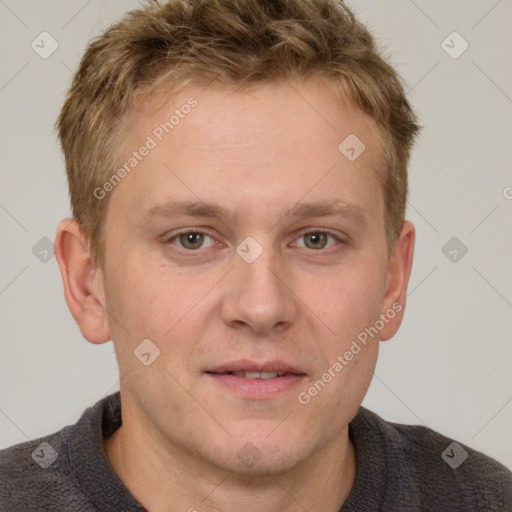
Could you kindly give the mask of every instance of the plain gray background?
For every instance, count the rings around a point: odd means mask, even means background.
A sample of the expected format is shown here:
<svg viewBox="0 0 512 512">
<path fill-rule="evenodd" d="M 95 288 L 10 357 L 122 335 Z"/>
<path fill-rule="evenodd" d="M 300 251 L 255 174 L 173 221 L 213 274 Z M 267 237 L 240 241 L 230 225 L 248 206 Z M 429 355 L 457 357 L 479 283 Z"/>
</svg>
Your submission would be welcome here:
<svg viewBox="0 0 512 512">
<path fill-rule="evenodd" d="M 512 468 L 511 228 L 512 188 L 511 66 L 512 2 L 508 0 L 427 0 L 355 1 L 349 2 L 369 26 L 407 83 L 408 94 L 424 128 L 413 154 L 410 170 L 411 189 L 408 216 L 417 227 L 417 245 L 404 324 L 395 339 L 383 343 L 375 377 L 364 404 L 388 420 L 412 424 L 424 424 L 490 455 Z M 70 215 L 64 168 L 53 124 L 87 41 L 140 2 L 136 1 L 54 1 L 0 0 L 0 64 L 1 158 L 0 225 L 2 256 L 0 268 L 1 348 L 0 371 L 0 448 L 53 432 L 77 420 L 83 410 L 119 387 L 112 343 L 94 347 L 83 339 L 68 310 L 55 257 L 40 262 L 48 238 L 53 240 L 59 219 Z M 44 59 L 30 45 L 45 37 L 45 51 L 51 50 L 50 39 L 41 32 L 48 32 L 59 47 Z M 454 236 L 459 240 L 444 248 Z"/>
</svg>

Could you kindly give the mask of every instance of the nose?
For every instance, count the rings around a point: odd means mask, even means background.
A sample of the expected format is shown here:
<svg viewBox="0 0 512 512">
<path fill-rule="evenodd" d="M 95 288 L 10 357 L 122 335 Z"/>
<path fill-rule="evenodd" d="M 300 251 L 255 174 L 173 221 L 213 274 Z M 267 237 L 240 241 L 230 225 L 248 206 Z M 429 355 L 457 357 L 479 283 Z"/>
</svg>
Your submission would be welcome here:
<svg viewBox="0 0 512 512">
<path fill-rule="evenodd" d="M 234 255 L 234 268 L 229 274 L 222 305 L 222 317 L 225 324 L 232 328 L 243 328 L 250 329 L 255 334 L 267 334 L 273 331 L 281 332 L 289 328 L 293 323 L 297 315 L 297 298 L 293 292 L 293 281 L 290 269 L 286 269 L 286 263 L 276 256 L 272 248 L 263 248 L 262 253 L 253 261 L 243 258 L 243 252 Z"/>
</svg>

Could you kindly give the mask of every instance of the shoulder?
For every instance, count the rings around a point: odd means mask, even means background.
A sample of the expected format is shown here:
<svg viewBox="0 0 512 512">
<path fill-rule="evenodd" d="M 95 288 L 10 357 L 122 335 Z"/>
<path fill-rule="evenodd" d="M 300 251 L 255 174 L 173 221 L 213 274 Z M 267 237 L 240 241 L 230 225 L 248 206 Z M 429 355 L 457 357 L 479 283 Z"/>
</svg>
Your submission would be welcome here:
<svg viewBox="0 0 512 512">
<path fill-rule="evenodd" d="M 0 451 L 0 512 L 32 512 L 44 510 L 58 510 L 78 512 L 106 511 L 113 512 L 121 509 L 127 511 L 142 510 L 129 494 L 115 473 L 106 457 L 103 444 L 104 438 L 112 434 L 121 424 L 120 396 L 118 392 L 102 399 L 84 411 L 77 423 L 65 427 L 60 431 L 45 437 L 22 443 Z"/>
<path fill-rule="evenodd" d="M 409 492 L 408 498 L 421 497 L 419 501 L 423 503 L 444 504 L 444 509 L 457 510 L 472 510 L 503 511 L 512 510 L 512 473 L 500 463 L 482 453 L 449 438 L 424 426 L 412 426 L 388 422 L 371 411 L 361 408 L 351 425 L 353 435 L 355 430 L 360 442 L 382 456 L 381 464 L 387 471 L 385 483 L 387 491 L 399 495 Z"/>
<path fill-rule="evenodd" d="M 62 440 L 69 426 L 61 431 L 51 435 L 15 445 L 0 451 L 0 511 L 8 510 L 14 512 L 28 512 L 32 510 L 48 510 L 57 503 L 69 506 L 73 504 L 73 497 L 80 493 L 78 484 L 74 477 Z"/>
<path fill-rule="evenodd" d="M 91 503 L 91 496 L 97 492 L 101 498 L 102 483 L 115 481 L 115 477 L 104 455 L 103 448 L 103 436 L 108 435 L 121 424 L 119 392 L 101 400 L 95 405 L 86 409 L 76 424 L 70 425 L 53 434 L 13 446 L 0 451 L 0 512 L 27 512 L 43 510 L 60 510 L 86 511 L 98 510 Z M 94 467 L 99 483 L 94 487 L 94 480 L 91 476 L 91 467 Z"/>
<path fill-rule="evenodd" d="M 9 447 L 0 451 L 0 477 L 2 482 L 1 493 L 5 492 L 5 483 L 17 482 L 21 479 L 27 480 L 30 476 L 36 479 L 45 474 L 41 469 L 47 469 L 57 461 L 58 457 L 60 444 L 57 433 L 52 435 L 44 438 L 36 439 Z"/>
</svg>

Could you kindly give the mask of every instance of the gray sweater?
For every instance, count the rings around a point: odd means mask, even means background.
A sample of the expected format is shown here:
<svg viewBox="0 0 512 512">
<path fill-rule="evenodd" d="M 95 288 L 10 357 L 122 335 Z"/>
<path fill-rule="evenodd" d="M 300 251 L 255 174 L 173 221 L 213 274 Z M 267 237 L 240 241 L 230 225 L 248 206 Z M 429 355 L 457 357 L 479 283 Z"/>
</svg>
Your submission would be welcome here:
<svg viewBox="0 0 512 512">
<path fill-rule="evenodd" d="M 340 512 L 462 511 L 502 512 L 512 511 L 512 473 L 493 459 L 421 426 L 406 426 L 387 422 L 372 412 L 361 407 L 357 415 L 350 424 L 349 432 L 357 453 L 357 476 L 352 492 Z M 111 467 L 104 451 L 103 439 L 111 435 L 121 424 L 120 394 L 116 393 L 107 397 L 85 411 L 78 422 L 50 436 L 21 444 L 0 451 L 0 512 L 87 512 L 132 512 L 145 510 L 132 496 Z"/>
</svg>

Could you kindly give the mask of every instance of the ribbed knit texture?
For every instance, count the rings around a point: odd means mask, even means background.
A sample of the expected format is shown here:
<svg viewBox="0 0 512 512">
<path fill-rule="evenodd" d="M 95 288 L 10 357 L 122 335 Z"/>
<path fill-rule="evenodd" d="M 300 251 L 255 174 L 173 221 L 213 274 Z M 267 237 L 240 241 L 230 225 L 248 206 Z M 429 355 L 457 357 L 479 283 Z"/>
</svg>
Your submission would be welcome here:
<svg viewBox="0 0 512 512">
<path fill-rule="evenodd" d="M 425 427 L 400 425 L 387 422 L 362 406 L 348 429 L 357 454 L 357 473 L 355 485 L 341 512 L 410 512 L 415 511 L 484 512 L 512 512 L 512 473 L 496 461 L 462 444 L 469 457 L 455 470 L 440 455 L 453 441 Z M 103 440 L 111 435 L 121 424 L 121 409 L 119 392 L 105 398 L 85 411 L 77 423 L 49 436 L 17 445 L 0 451 L 0 512 L 139 512 L 145 510 L 132 496 L 113 470 L 105 454 Z M 52 452 L 46 447 L 38 448 L 42 442 L 48 443 L 58 454 L 58 458 L 45 469 L 35 461 L 47 461 Z"/>
</svg>

